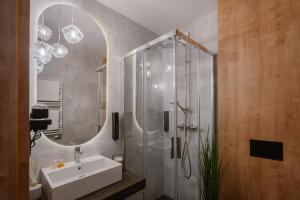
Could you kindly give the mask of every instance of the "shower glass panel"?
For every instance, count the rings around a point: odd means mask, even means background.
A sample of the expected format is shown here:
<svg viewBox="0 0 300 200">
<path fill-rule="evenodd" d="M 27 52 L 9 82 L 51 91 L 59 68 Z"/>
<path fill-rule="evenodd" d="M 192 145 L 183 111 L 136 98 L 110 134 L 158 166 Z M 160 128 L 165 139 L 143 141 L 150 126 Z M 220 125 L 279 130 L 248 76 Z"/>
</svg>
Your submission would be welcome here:
<svg viewBox="0 0 300 200">
<path fill-rule="evenodd" d="M 142 175 L 144 174 L 143 135 L 143 131 L 144 127 L 143 122 L 144 122 L 143 109 L 143 63 L 143 52 L 139 52 L 125 58 L 124 79 L 124 87 L 126 88 L 124 98 L 124 119 L 125 121 L 124 126 L 126 134 L 126 152 L 125 150 L 126 162 L 127 168 L 136 173 Z"/>
<path fill-rule="evenodd" d="M 181 140 L 181 159 L 177 161 L 178 169 L 177 177 L 178 181 L 178 199 L 200 199 L 199 188 L 200 180 L 199 168 L 200 136 L 204 138 L 207 136 L 211 137 L 213 132 L 214 115 L 213 82 L 213 57 L 195 46 L 185 42 L 179 38 L 177 38 L 176 47 L 176 87 L 177 93 L 176 97 L 178 104 L 187 110 L 179 109 L 177 113 L 177 135 Z"/>
<path fill-rule="evenodd" d="M 213 85 L 214 63 L 213 55 L 205 49 L 201 50 L 202 46 L 200 46 L 188 37 L 178 36 L 176 30 L 163 36 L 127 54 L 124 58 L 124 107 L 125 157 L 125 168 L 146 177 L 146 186 L 145 190 L 129 198 L 129 200 L 150 200 L 163 199 L 186 200 L 200 199 L 199 192 L 200 177 L 199 168 L 200 137 L 213 135 L 214 127 L 214 110 Z"/>
<path fill-rule="evenodd" d="M 178 105 L 184 109 L 179 109 L 177 113 L 177 133 L 179 138 L 181 138 L 181 159 L 177 160 L 178 168 L 178 184 L 182 187 L 178 187 L 178 199 L 198 199 L 198 181 L 199 177 L 198 168 L 199 136 L 200 136 L 199 121 L 199 100 L 198 96 L 199 86 L 198 74 L 199 64 L 199 49 L 182 40 L 178 39 L 176 45 L 176 77 L 177 99 Z"/>
<path fill-rule="evenodd" d="M 144 138 L 145 150 L 144 154 L 145 164 L 145 175 L 147 177 L 146 199 L 157 199 L 165 195 L 175 200 L 175 193 L 176 179 L 175 172 L 176 161 L 169 150 L 174 149 L 175 141 L 173 140 L 173 147 L 171 147 L 171 139 L 176 137 L 176 132 L 174 129 L 174 109 L 175 95 L 174 85 L 175 71 L 174 52 L 175 43 L 173 39 L 169 40 L 167 39 L 152 46 L 144 50 L 144 92 L 144 121 L 145 127 Z"/>
</svg>

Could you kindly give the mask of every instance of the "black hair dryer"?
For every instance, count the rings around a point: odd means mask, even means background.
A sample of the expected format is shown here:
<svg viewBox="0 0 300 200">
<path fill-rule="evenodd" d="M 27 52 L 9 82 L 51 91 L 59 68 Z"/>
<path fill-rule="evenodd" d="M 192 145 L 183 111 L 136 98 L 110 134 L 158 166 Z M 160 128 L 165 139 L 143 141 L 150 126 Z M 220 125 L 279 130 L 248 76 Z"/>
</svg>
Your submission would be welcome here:
<svg viewBox="0 0 300 200">
<path fill-rule="evenodd" d="M 41 131 L 46 130 L 48 127 L 48 125 L 52 124 L 52 120 L 49 118 L 49 111 L 47 106 L 43 104 L 37 104 L 32 107 L 32 108 L 29 121 L 30 125 L 30 132 L 33 131 L 34 133 L 34 135 L 33 136 L 29 135 L 30 139 L 30 153 L 32 148 L 35 146 L 35 141 L 39 139 L 41 136 Z"/>
</svg>

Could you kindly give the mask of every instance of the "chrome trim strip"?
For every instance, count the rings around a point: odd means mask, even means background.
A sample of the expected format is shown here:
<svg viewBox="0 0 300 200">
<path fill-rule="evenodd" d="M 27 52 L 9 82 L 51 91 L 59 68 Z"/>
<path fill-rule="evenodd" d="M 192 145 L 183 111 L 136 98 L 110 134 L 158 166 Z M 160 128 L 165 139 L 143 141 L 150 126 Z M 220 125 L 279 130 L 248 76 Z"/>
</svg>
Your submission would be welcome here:
<svg viewBox="0 0 300 200">
<path fill-rule="evenodd" d="M 132 50 L 124 55 L 123 58 L 125 58 L 134 54 L 135 54 L 140 51 L 148 48 L 164 40 L 176 35 L 176 30 L 174 30 L 161 36 L 141 46 L 133 50 Z"/>
</svg>

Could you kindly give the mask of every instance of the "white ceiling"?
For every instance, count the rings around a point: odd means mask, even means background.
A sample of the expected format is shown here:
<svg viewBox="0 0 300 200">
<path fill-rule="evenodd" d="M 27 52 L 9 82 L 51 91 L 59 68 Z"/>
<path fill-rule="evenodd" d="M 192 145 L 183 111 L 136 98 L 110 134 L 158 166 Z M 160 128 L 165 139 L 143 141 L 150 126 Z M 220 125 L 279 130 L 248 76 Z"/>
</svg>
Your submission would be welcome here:
<svg viewBox="0 0 300 200">
<path fill-rule="evenodd" d="M 121 14 L 138 23 L 158 34 L 163 34 L 181 26 L 216 9 L 217 7 L 217 0 L 96 0 L 99 2 L 116 11 Z"/>
</svg>

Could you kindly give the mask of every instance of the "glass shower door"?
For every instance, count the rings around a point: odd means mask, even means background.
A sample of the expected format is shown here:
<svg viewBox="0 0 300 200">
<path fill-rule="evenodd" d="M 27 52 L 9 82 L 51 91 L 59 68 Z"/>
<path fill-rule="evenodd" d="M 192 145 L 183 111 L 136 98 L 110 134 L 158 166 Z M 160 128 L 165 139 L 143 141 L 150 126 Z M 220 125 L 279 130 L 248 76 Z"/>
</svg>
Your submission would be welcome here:
<svg viewBox="0 0 300 200">
<path fill-rule="evenodd" d="M 176 168 L 176 128 L 176 110 L 175 87 L 175 43 L 174 39 L 166 39 L 153 46 L 144 50 L 143 67 L 144 65 L 144 126 L 145 130 L 144 135 L 145 153 L 144 151 L 145 161 L 146 190 L 145 195 L 147 200 L 162 199 L 170 198 L 175 200 L 176 198 L 177 185 Z"/>
<path fill-rule="evenodd" d="M 143 138 L 144 131 L 144 127 L 143 98 L 143 81 L 143 50 L 136 53 L 126 57 L 124 60 L 124 120 L 125 142 L 125 163 L 126 169 L 131 171 L 141 176 L 144 176 L 144 136 Z M 144 198 L 144 191 L 141 191 L 126 199 L 129 200 L 140 200 Z"/>
</svg>

